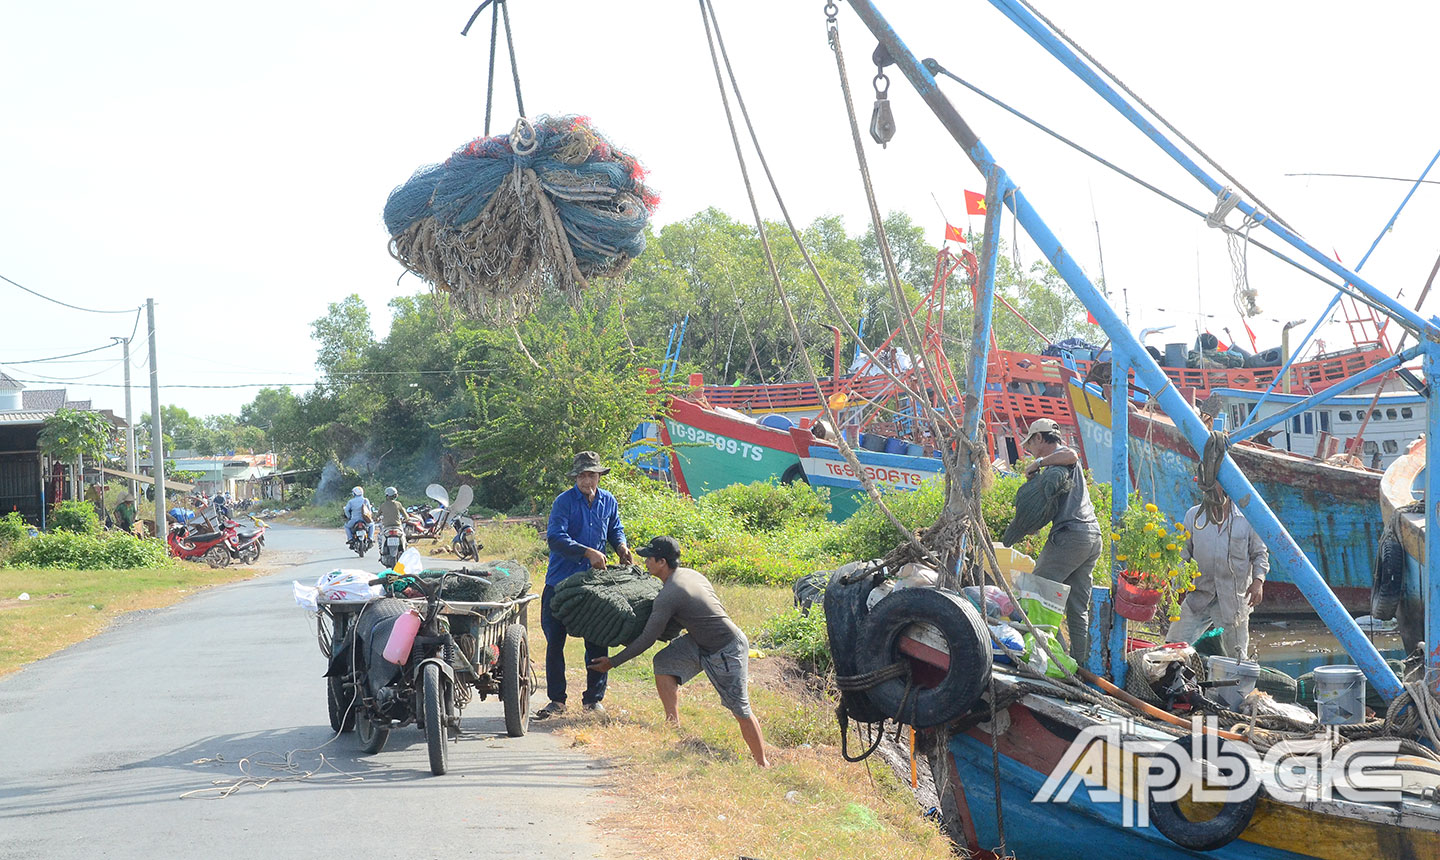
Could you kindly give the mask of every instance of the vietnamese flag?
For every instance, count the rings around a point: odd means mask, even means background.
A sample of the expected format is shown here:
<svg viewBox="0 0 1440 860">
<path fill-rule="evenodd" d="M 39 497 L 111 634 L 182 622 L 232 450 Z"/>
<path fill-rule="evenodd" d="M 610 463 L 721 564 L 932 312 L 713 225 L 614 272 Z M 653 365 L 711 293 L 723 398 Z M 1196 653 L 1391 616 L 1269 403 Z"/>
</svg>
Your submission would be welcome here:
<svg viewBox="0 0 1440 860">
<path fill-rule="evenodd" d="M 967 245 L 964 235 L 960 229 L 946 222 L 945 231 L 945 241 L 952 241 L 957 242 L 963 245 Z"/>
<path fill-rule="evenodd" d="M 972 215 L 986 215 L 986 209 L 985 194 L 968 190 L 964 190 L 964 195 L 967 214 Z"/>
<path fill-rule="evenodd" d="M 1098 325 L 1098 322 L 1091 312 L 1087 308 L 1087 322 L 1092 325 Z"/>
<path fill-rule="evenodd" d="M 1241 321 L 1252 344 L 1252 350 L 1258 351 L 1258 348 L 1256 344 L 1256 337 L 1252 329 L 1248 325 L 1248 324 L 1243 317 Z"/>
</svg>

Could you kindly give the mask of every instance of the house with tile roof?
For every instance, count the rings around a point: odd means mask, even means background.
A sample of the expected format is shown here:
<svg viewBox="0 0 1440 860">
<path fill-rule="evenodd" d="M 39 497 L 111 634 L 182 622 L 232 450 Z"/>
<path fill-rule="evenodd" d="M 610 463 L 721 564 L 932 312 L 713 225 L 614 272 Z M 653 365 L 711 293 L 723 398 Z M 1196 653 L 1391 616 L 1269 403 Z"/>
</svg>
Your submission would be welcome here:
<svg viewBox="0 0 1440 860">
<path fill-rule="evenodd" d="M 65 389 L 32 390 L 0 371 L 0 514 L 18 510 L 32 524 L 43 525 L 47 508 L 63 495 L 68 471 L 73 470 L 73 464 L 50 463 L 39 449 L 38 438 L 46 420 L 62 408 L 100 412 L 117 430 L 125 427 L 124 419 L 107 410 L 94 410 L 90 400 L 76 401 L 69 400 Z"/>
</svg>

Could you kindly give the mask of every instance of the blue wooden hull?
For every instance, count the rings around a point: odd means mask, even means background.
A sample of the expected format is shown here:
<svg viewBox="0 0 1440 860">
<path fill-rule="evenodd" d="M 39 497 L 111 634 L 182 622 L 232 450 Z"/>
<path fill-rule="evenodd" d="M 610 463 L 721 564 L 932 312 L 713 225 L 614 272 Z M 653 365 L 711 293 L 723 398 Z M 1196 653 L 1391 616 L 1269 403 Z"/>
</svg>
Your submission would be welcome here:
<svg viewBox="0 0 1440 860">
<path fill-rule="evenodd" d="M 1368 613 L 1374 566 L 1383 524 L 1379 501 L 1380 473 L 1371 470 L 1332 465 L 1290 453 L 1251 445 L 1234 445 L 1229 452 L 1348 611 Z M 1198 455 L 1170 421 L 1160 414 L 1130 413 L 1129 462 L 1133 486 L 1175 521 L 1197 502 Z M 1112 445 L 1109 404 L 1097 394 L 1072 383 L 1070 390 L 1087 466 L 1097 481 L 1110 481 Z M 1265 612 L 1310 612 L 1309 605 L 1285 573 L 1273 567 L 1267 583 Z"/>
</svg>

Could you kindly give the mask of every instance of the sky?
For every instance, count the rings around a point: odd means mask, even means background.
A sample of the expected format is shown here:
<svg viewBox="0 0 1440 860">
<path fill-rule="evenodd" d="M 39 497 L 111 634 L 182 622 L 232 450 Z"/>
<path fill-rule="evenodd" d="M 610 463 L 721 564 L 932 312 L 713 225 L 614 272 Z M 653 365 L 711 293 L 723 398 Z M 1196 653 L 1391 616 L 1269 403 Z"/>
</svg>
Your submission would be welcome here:
<svg viewBox="0 0 1440 860">
<path fill-rule="evenodd" d="M 309 323 L 350 292 L 362 295 L 383 338 L 390 298 L 426 288 L 389 257 L 381 213 L 387 195 L 413 172 L 483 134 L 489 10 L 465 38 L 459 33 L 478 1 L 191 3 L 133 0 L 124 4 L 49 0 L 0 8 L 0 276 L 84 309 L 127 310 L 155 299 L 161 399 L 202 415 L 237 411 L 262 384 L 302 386 L 317 379 Z M 1039 0 L 1037 6 L 1319 248 L 1357 264 L 1410 188 L 1403 182 L 1286 175 L 1343 172 L 1415 179 L 1440 149 L 1432 53 L 1440 6 L 1414 3 L 1264 2 L 1160 3 Z M 529 114 L 582 114 L 645 165 L 662 200 L 654 221 L 660 227 L 712 206 L 750 220 L 696 4 L 677 0 L 509 0 L 523 95 Z M 1104 272 L 1113 302 L 1135 329 L 1173 324 L 1149 343 L 1193 339 L 1198 326 L 1245 339 L 1232 306 L 1233 271 L 1223 234 L 1039 133 L 954 83 L 941 87 L 1092 279 Z M 853 235 L 867 228 L 867 210 L 820 2 L 715 0 L 722 31 L 767 157 L 796 220 L 840 214 Z M 1204 211 L 1215 198 L 984 0 L 892 0 L 880 8 L 918 57 L 934 57 L 950 70 Z M 14 364 L 99 347 L 134 331 L 136 314 L 98 314 L 63 308 L 0 281 L 0 369 L 33 388 L 67 387 L 72 397 L 123 410 L 119 348 L 53 362 Z M 880 209 L 907 212 L 939 245 L 946 220 L 980 230 L 964 213 L 963 190 L 984 190 L 983 180 L 899 73 L 890 69 L 896 138 L 866 151 Z M 1440 185 L 1423 185 L 1362 270 L 1370 283 L 1412 305 L 1440 249 Z M 1247 264 L 1263 313 L 1249 321 L 1263 348 L 1277 345 L 1283 321 L 1320 318 L 1331 289 L 1256 251 Z M 862 126 L 873 104 L 872 36 L 843 3 L 839 29 Z M 518 114 L 502 45 L 491 133 L 507 132 Z M 133 343 L 135 417 L 150 407 L 144 319 Z M 1333 348 L 1350 345 L 1347 327 L 1331 325 L 1319 334 Z M 1039 255 L 1022 234 L 1017 254 L 1025 266 Z"/>
</svg>

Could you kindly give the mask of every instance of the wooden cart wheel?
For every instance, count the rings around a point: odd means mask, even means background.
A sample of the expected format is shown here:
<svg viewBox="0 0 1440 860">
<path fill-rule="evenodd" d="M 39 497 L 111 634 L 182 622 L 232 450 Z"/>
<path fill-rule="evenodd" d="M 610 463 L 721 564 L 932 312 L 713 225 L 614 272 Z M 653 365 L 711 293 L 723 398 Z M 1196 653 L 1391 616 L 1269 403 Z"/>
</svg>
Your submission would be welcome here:
<svg viewBox="0 0 1440 860">
<path fill-rule="evenodd" d="M 530 720 L 530 699 L 533 682 L 528 647 L 527 630 L 523 624 L 513 623 L 505 628 L 501 647 L 500 662 L 500 691 L 504 709 L 507 734 L 512 737 L 521 737 L 527 733 Z"/>
</svg>

